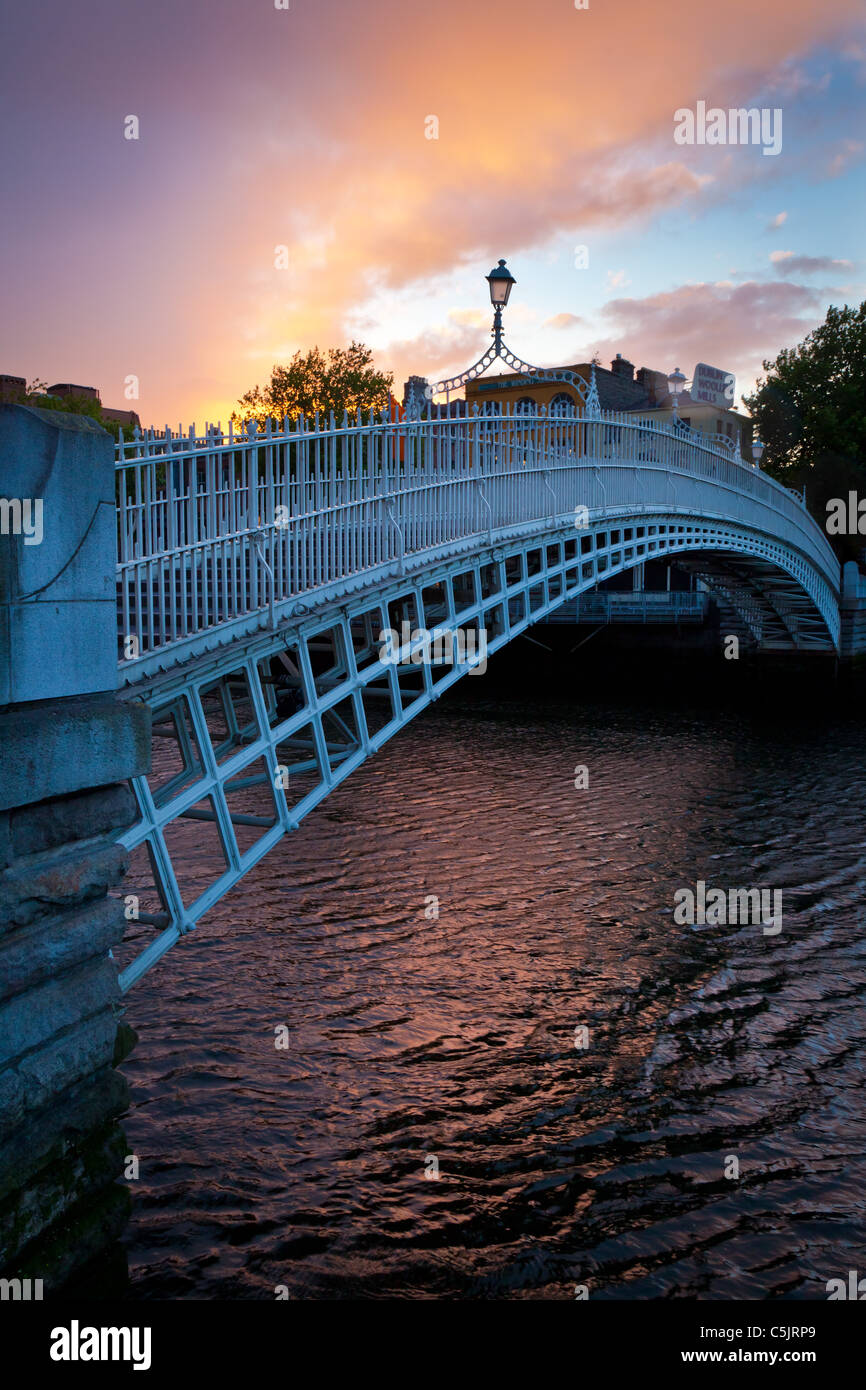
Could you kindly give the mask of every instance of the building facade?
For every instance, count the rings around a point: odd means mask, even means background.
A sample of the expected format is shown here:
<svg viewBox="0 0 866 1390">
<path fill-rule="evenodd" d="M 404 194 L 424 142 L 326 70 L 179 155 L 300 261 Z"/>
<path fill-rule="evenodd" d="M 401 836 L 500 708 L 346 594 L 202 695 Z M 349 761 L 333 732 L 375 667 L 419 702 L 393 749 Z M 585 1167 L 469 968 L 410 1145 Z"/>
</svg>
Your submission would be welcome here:
<svg viewBox="0 0 866 1390">
<path fill-rule="evenodd" d="M 667 374 L 647 367 L 636 368 L 618 353 L 608 369 L 595 363 L 596 384 L 601 408 L 669 424 L 674 414 L 674 402 L 669 390 Z M 466 385 L 466 399 L 469 409 L 483 410 L 491 403 L 511 411 L 583 412 L 579 391 L 569 381 L 551 381 L 517 373 L 478 378 Z M 684 424 L 715 439 L 721 437 L 734 440 L 738 451 L 745 461 L 751 464 L 752 421 L 734 410 L 693 399 L 688 391 L 683 391 L 678 398 L 677 415 Z M 592 363 L 567 364 L 557 370 L 570 372 L 590 383 Z"/>
<path fill-rule="evenodd" d="M 110 408 L 103 405 L 98 390 L 93 387 L 70 383 L 56 383 L 47 388 L 45 395 L 59 400 L 76 398 L 93 401 L 98 404 L 103 419 L 119 425 L 133 427 L 140 426 L 140 419 L 135 411 Z M 0 403 L 25 403 L 27 395 L 27 385 L 26 378 L 0 373 Z M 38 404 L 38 397 L 33 397 L 31 404 Z"/>
<path fill-rule="evenodd" d="M 136 412 L 129 410 L 121 410 L 104 406 L 97 388 L 69 383 L 56 383 L 48 388 L 48 394 L 62 398 L 79 397 L 95 400 L 99 405 L 101 413 L 104 419 L 120 425 L 133 427 L 140 426 L 140 419 Z"/>
</svg>

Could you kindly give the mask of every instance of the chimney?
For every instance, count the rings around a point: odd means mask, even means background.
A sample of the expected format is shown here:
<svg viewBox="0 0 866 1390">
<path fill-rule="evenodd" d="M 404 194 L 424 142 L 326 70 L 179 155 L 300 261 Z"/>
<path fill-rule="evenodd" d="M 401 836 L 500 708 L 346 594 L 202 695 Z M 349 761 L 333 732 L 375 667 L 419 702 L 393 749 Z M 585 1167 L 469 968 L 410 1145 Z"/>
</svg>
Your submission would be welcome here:
<svg viewBox="0 0 866 1390">
<path fill-rule="evenodd" d="M 7 374 L 0 374 L 0 402 L 17 403 L 20 397 L 26 394 L 26 378 Z"/>
<path fill-rule="evenodd" d="M 661 404 L 667 397 L 669 390 L 668 382 L 666 374 L 642 366 L 635 375 L 636 382 L 646 391 L 651 405 Z"/>
<path fill-rule="evenodd" d="M 633 382 L 634 365 L 626 359 L 625 360 L 619 352 L 611 363 L 611 371 L 614 376 L 621 380 Z"/>
<path fill-rule="evenodd" d="M 404 384 L 402 403 L 405 411 L 410 414 L 423 412 L 428 400 L 427 394 L 428 384 L 427 379 L 419 375 L 412 375 Z"/>
</svg>

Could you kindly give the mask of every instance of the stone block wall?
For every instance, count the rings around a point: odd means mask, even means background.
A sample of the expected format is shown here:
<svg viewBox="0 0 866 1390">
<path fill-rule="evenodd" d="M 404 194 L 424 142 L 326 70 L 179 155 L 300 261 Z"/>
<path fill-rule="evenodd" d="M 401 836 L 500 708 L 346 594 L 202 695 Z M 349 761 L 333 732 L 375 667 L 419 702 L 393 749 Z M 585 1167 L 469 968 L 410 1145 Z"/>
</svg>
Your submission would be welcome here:
<svg viewBox="0 0 866 1390">
<path fill-rule="evenodd" d="M 149 767 L 150 735 L 148 709 L 106 696 L 40 704 L 0 715 L 0 1069 L 0 1270 L 7 1276 L 42 1278 L 47 1296 L 116 1238 L 127 1216 L 128 1192 L 117 1183 L 126 1150 L 118 1118 L 127 1105 L 126 1082 L 114 1068 L 130 1048 L 131 1030 L 121 1025 L 116 965 L 108 952 L 121 940 L 125 923 L 119 889 L 127 861 L 115 838 L 136 819 L 135 799 L 124 779 Z M 26 800 L 19 772 L 30 762 L 41 763 L 42 775 L 29 784 L 40 800 Z M 42 796 L 55 765 L 61 794 Z M 62 749 L 55 748 L 60 714 L 64 733 Z"/>
<path fill-rule="evenodd" d="M 150 770 L 150 716 L 147 707 L 117 697 L 116 528 L 114 449 L 110 436 L 86 417 L 0 404 L 0 641 L 0 1276 L 41 1281 L 46 1298 L 112 1246 L 125 1221 L 130 1196 L 120 1181 L 126 1144 L 118 1120 L 127 1105 L 127 1085 L 115 1067 L 132 1045 L 132 1031 L 122 1022 L 116 963 L 110 954 L 125 929 L 120 889 L 126 856 L 115 840 L 137 815 L 128 779 Z"/>
</svg>

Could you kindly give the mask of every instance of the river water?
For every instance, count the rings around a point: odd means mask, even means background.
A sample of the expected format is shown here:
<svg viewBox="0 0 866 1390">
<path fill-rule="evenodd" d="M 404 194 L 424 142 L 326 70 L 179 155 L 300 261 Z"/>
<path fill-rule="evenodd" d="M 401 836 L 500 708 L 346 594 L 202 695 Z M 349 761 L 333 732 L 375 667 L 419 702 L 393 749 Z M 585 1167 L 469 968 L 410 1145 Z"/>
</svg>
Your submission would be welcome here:
<svg viewBox="0 0 866 1390">
<path fill-rule="evenodd" d="M 856 701 L 788 669 L 762 680 L 696 658 L 654 663 L 647 654 L 578 656 L 563 666 L 526 641 L 483 677 L 466 679 L 340 787 L 131 993 L 127 1015 L 141 1039 L 125 1067 L 135 1100 L 125 1130 L 141 1165 L 127 1245 L 133 1298 L 273 1298 L 279 1285 L 293 1298 L 573 1298 L 579 1284 L 594 1298 L 823 1298 L 828 1280 L 866 1269 L 864 1080 L 866 729 Z M 673 894 L 697 884 L 782 890 L 783 931 L 770 936 L 754 925 L 678 924 Z M 576 766 L 586 765 L 589 787 L 574 787 Z"/>
</svg>

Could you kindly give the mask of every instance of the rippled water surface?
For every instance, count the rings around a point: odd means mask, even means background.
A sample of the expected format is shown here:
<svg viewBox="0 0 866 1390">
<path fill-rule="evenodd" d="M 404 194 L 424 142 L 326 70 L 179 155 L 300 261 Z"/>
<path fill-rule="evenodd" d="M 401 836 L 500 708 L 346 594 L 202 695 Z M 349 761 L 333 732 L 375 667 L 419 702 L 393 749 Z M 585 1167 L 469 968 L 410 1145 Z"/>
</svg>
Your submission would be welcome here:
<svg viewBox="0 0 866 1390">
<path fill-rule="evenodd" d="M 125 1127 L 141 1166 L 128 1245 L 134 1297 L 273 1298 L 277 1284 L 296 1297 L 574 1298 L 574 1284 L 587 1283 L 594 1298 L 826 1298 L 825 1281 L 866 1267 L 863 894 L 866 731 L 857 714 L 787 677 L 734 702 L 706 698 L 706 675 L 687 665 L 671 698 L 655 696 L 643 661 L 606 686 L 573 676 L 517 686 L 499 671 L 463 682 L 338 789 L 131 993 L 127 1016 L 141 1038 L 126 1066 L 135 1103 Z M 674 924 L 674 892 L 701 879 L 718 887 L 767 886 L 783 890 L 783 931 Z M 193 870 L 207 877 L 206 850 L 190 849 Z M 574 789 L 576 765 L 588 766 L 589 790 Z M 521 660 L 530 669 L 541 654 L 525 642 Z M 277 1026 L 289 1028 L 289 1048 L 274 1048 Z M 724 1176 L 728 1156 L 739 1158 L 739 1180 Z M 589 1028 L 589 1049 L 574 1046 L 578 1026 Z"/>
</svg>

